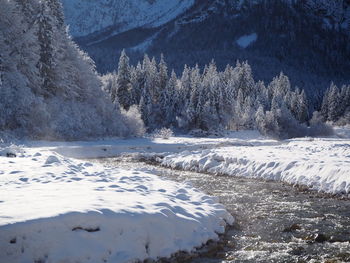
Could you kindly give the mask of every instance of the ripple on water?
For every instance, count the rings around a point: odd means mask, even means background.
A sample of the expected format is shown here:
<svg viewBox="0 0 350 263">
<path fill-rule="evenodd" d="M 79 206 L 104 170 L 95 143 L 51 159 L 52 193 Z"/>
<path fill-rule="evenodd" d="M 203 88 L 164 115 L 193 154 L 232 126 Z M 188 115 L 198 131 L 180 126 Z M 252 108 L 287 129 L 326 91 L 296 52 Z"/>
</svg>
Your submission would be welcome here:
<svg viewBox="0 0 350 263">
<path fill-rule="evenodd" d="M 228 229 L 223 239 L 225 244 L 221 250 L 192 260 L 192 262 L 308 262 L 350 262 L 350 201 L 330 198 L 316 192 L 302 191 L 280 182 L 266 181 L 235 177 L 217 176 L 181 171 L 176 171 L 139 162 L 133 162 L 133 168 L 150 169 L 160 175 L 176 181 L 190 181 L 194 186 L 211 195 L 219 196 L 220 200 L 236 219 L 235 225 Z M 128 168 L 130 164 L 127 159 L 107 159 L 102 161 Z M 316 237 L 321 234 L 327 240 L 318 243 L 323 240 Z"/>
</svg>

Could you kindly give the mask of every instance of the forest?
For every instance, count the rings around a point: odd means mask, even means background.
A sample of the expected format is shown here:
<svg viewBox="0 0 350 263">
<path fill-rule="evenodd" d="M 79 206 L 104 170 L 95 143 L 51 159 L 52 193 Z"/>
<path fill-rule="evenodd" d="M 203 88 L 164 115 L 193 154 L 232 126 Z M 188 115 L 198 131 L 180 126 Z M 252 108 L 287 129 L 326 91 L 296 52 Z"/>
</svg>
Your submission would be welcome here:
<svg viewBox="0 0 350 263">
<path fill-rule="evenodd" d="M 267 86 L 261 81 L 255 81 L 250 65 L 246 62 L 237 62 L 235 66 L 228 65 L 222 73 L 218 71 L 214 60 L 202 70 L 197 66 L 192 68 L 185 65 L 181 76 L 177 77 L 174 71 L 168 74 L 168 67 L 162 55 L 159 63 L 145 55 L 143 61 L 138 63 L 136 67 L 129 65 L 129 58 L 124 50 L 120 58 L 117 71 L 103 76 L 104 89 L 110 96 L 112 101 L 119 104 L 125 111 L 137 104 L 143 120 L 148 130 L 166 127 L 187 132 L 194 130 L 208 131 L 257 129 L 263 134 L 279 138 L 289 138 L 293 137 L 327 135 L 331 134 L 331 128 L 323 123 L 327 121 L 342 124 L 349 123 L 350 86 L 343 86 L 340 90 L 333 82 L 325 94 L 321 109 L 309 103 L 305 91 L 292 87 L 288 77 L 282 73 L 274 78 Z"/>
<path fill-rule="evenodd" d="M 73 139 L 104 136 L 140 136 L 146 131 L 151 132 L 156 129 L 166 127 L 180 133 L 189 133 L 196 131 L 203 135 L 226 130 L 258 129 L 261 133 L 280 139 L 305 136 L 329 135 L 333 131 L 324 122 L 346 124 L 350 122 L 350 85 L 339 88 L 333 83 L 325 93 L 321 107 L 312 104 L 304 91 L 292 86 L 288 77 L 282 72 L 268 84 L 255 80 L 250 66 L 247 61 L 237 61 L 235 66 L 227 65 L 224 71 L 219 72 L 213 60 L 203 68 L 185 66 L 181 75 L 177 76 L 174 71 L 169 69 L 162 55 L 159 62 L 145 55 L 143 61 L 131 66 L 125 50 L 121 54 L 117 71 L 101 76 L 96 72 L 94 62 L 72 41 L 65 24 L 61 4 L 58 0 L 38 1 L 13 1 L 1 0 L 0 27 L 0 104 L 2 109 L 0 119 L 0 129 L 5 137 L 9 134 L 19 137 L 54 139 Z"/>
</svg>

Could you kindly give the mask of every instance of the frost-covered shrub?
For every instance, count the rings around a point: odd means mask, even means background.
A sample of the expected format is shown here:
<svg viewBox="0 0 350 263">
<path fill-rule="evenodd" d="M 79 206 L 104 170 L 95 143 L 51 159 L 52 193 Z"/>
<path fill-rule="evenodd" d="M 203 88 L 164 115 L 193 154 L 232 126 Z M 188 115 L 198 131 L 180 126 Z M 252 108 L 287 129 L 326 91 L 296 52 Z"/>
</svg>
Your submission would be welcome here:
<svg viewBox="0 0 350 263">
<path fill-rule="evenodd" d="M 169 128 L 160 128 L 162 129 L 158 129 L 153 132 L 152 136 L 155 138 L 169 139 L 172 135 L 173 137 L 173 131 Z"/>
<path fill-rule="evenodd" d="M 330 136 L 334 134 L 334 132 L 333 128 L 322 121 L 323 119 L 321 112 L 315 111 L 311 120 L 310 121 L 310 126 L 308 131 L 308 135 L 311 136 L 315 137 L 320 136 Z"/>
<path fill-rule="evenodd" d="M 308 127 L 304 124 L 299 123 L 288 111 L 287 109 L 282 107 L 283 108 L 273 111 L 269 111 L 264 115 L 260 111 L 257 121 L 257 126 L 259 130 L 262 134 L 270 136 L 279 139 L 284 139 L 300 137 L 311 136 L 315 137 L 318 136 L 328 136 L 333 135 L 333 129 L 328 125 L 322 122 L 322 117 L 319 112 L 314 112 L 313 117 L 310 122 L 310 126 Z"/>
<path fill-rule="evenodd" d="M 299 123 L 285 107 L 281 107 L 283 108 L 265 112 L 267 113 L 263 117 L 260 112 L 257 124 L 258 129 L 262 134 L 270 136 L 275 138 L 282 139 L 286 139 L 296 137 L 302 137 L 307 135 L 307 130 L 305 125 Z"/>
<path fill-rule="evenodd" d="M 130 107 L 128 111 L 122 109 L 122 113 L 123 121 L 126 127 L 126 131 L 124 132 L 124 136 L 140 136 L 144 135 L 145 131 L 145 126 L 141 117 L 140 111 L 136 105 L 134 105 Z"/>
</svg>

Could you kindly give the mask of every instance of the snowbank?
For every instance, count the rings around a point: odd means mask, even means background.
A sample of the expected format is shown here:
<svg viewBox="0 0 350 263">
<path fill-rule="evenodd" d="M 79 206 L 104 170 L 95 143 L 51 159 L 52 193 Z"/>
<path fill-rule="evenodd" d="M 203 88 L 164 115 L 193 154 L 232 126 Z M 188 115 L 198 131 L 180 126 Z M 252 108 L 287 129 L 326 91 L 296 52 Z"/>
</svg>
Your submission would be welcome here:
<svg viewBox="0 0 350 263">
<path fill-rule="evenodd" d="M 12 147 L 0 149 L 0 262 L 127 262 L 149 258 L 168 257 L 179 250 L 190 251 L 211 239 L 218 239 L 218 233 L 223 233 L 226 223 L 233 223 L 233 218 L 217 200 L 198 191 L 188 184 L 181 184 L 160 178 L 144 171 L 114 169 L 84 161 L 70 159 L 44 147 L 29 147 L 24 148 Z"/>
<path fill-rule="evenodd" d="M 305 185 L 315 190 L 336 194 L 350 194 L 350 140 L 333 138 L 325 139 L 310 139 L 305 138 L 286 141 L 276 144 L 267 143 L 225 147 L 216 149 L 193 151 L 185 151 L 179 154 L 174 154 L 166 156 L 162 161 L 162 165 L 174 168 L 217 174 L 223 174 L 237 176 L 257 177 L 269 180 L 278 180 L 293 184 Z"/>
</svg>

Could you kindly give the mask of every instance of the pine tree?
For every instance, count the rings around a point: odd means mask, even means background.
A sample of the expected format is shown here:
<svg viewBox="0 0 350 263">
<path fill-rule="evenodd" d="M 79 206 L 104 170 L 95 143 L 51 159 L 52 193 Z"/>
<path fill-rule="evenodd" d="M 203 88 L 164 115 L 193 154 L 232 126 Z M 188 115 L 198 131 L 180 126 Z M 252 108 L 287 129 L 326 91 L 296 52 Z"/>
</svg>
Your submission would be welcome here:
<svg viewBox="0 0 350 263">
<path fill-rule="evenodd" d="M 291 90 L 291 85 L 288 77 L 281 72 L 279 76 L 274 78 L 272 82 L 270 84 L 268 88 L 275 94 L 278 94 L 283 97 Z"/>
<path fill-rule="evenodd" d="M 198 116 L 197 112 L 197 108 L 199 101 L 200 92 L 201 84 L 201 79 L 200 72 L 197 64 L 196 67 L 191 70 L 190 75 L 190 97 L 189 102 L 186 108 L 187 119 L 186 122 L 188 126 L 188 129 L 191 129 L 195 127 L 195 123 L 197 123 Z"/>
<path fill-rule="evenodd" d="M 190 100 L 191 92 L 191 69 L 186 65 L 185 64 L 180 81 L 183 100 L 182 103 L 187 106 Z"/>
<path fill-rule="evenodd" d="M 123 50 L 120 57 L 118 65 L 116 93 L 120 104 L 124 109 L 128 110 L 129 108 L 132 104 L 131 83 L 131 74 L 130 70 L 129 59 L 127 55 L 126 54 L 125 50 Z"/>
<path fill-rule="evenodd" d="M 304 90 L 302 90 L 302 91 L 298 97 L 299 101 L 298 114 L 297 120 L 303 123 L 307 122 L 309 118 L 308 107 L 307 98 Z"/>
<path fill-rule="evenodd" d="M 328 120 L 334 122 L 338 120 L 341 114 L 340 115 L 339 108 L 340 96 L 340 92 L 337 86 L 333 83 L 332 82 L 328 95 Z"/>
<path fill-rule="evenodd" d="M 255 87 L 254 79 L 253 79 L 251 67 L 249 66 L 248 62 L 243 62 L 242 64 L 238 62 L 237 62 L 236 66 L 234 69 L 234 75 L 236 83 L 236 87 L 237 93 L 239 89 L 240 90 L 242 91 L 243 98 L 247 97 L 249 95 L 251 96 L 254 91 L 254 85 Z"/>
<path fill-rule="evenodd" d="M 152 111 L 152 104 L 151 95 L 149 91 L 147 86 L 145 86 L 143 90 L 141 95 L 139 107 L 142 119 L 146 127 L 147 127 L 150 129 L 154 128 L 151 126 L 153 125 L 151 117 Z"/>
<path fill-rule="evenodd" d="M 161 91 L 165 89 L 168 81 L 168 71 L 166 62 L 165 62 L 163 54 L 161 54 L 161 57 L 159 65 L 159 87 Z"/>
<path fill-rule="evenodd" d="M 59 30 L 65 30 L 65 22 L 64 24 L 65 19 L 64 16 L 62 2 L 61 4 L 60 0 L 46 0 L 49 7 L 53 15 L 57 22 L 57 26 Z"/>
<path fill-rule="evenodd" d="M 138 63 L 136 67 L 131 70 L 131 74 L 132 98 L 132 103 L 137 105 L 140 103 L 141 95 L 143 88 L 145 84 L 145 74 L 140 63 Z"/>
<path fill-rule="evenodd" d="M 327 121 L 328 120 L 329 108 L 329 97 L 330 89 L 328 88 L 325 92 L 323 97 L 321 109 L 321 114 L 323 121 Z"/>
<path fill-rule="evenodd" d="M 165 117 L 164 115 L 165 121 L 165 126 L 169 127 L 176 124 L 176 117 L 179 110 L 177 107 L 178 107 L 177 102 L 177 84 L 178 80 L 176 75 L 174 71 L 172 71 L 171 76 L 163 93 L 163 100 L 162 111 L 165 112 Z"/>
<path fill-rule="evenodd" d="M 54 95 L 57 93 L 57 87 L 54 82 L 55 76 L 54 68 L 56 67 L 55 62 L 54 53 L 55 51 L 53 41 L 54 28 L 53 21 L 50 11 L 46 1 L 42 1 L 40 4 L 39 16 L 37 21 L 38 25 L 38 39 L 40 46 L 40 56 L 38 66 L 41 78 L 42 79 L 41 92 L 46 97 Z"/>
</svg>

